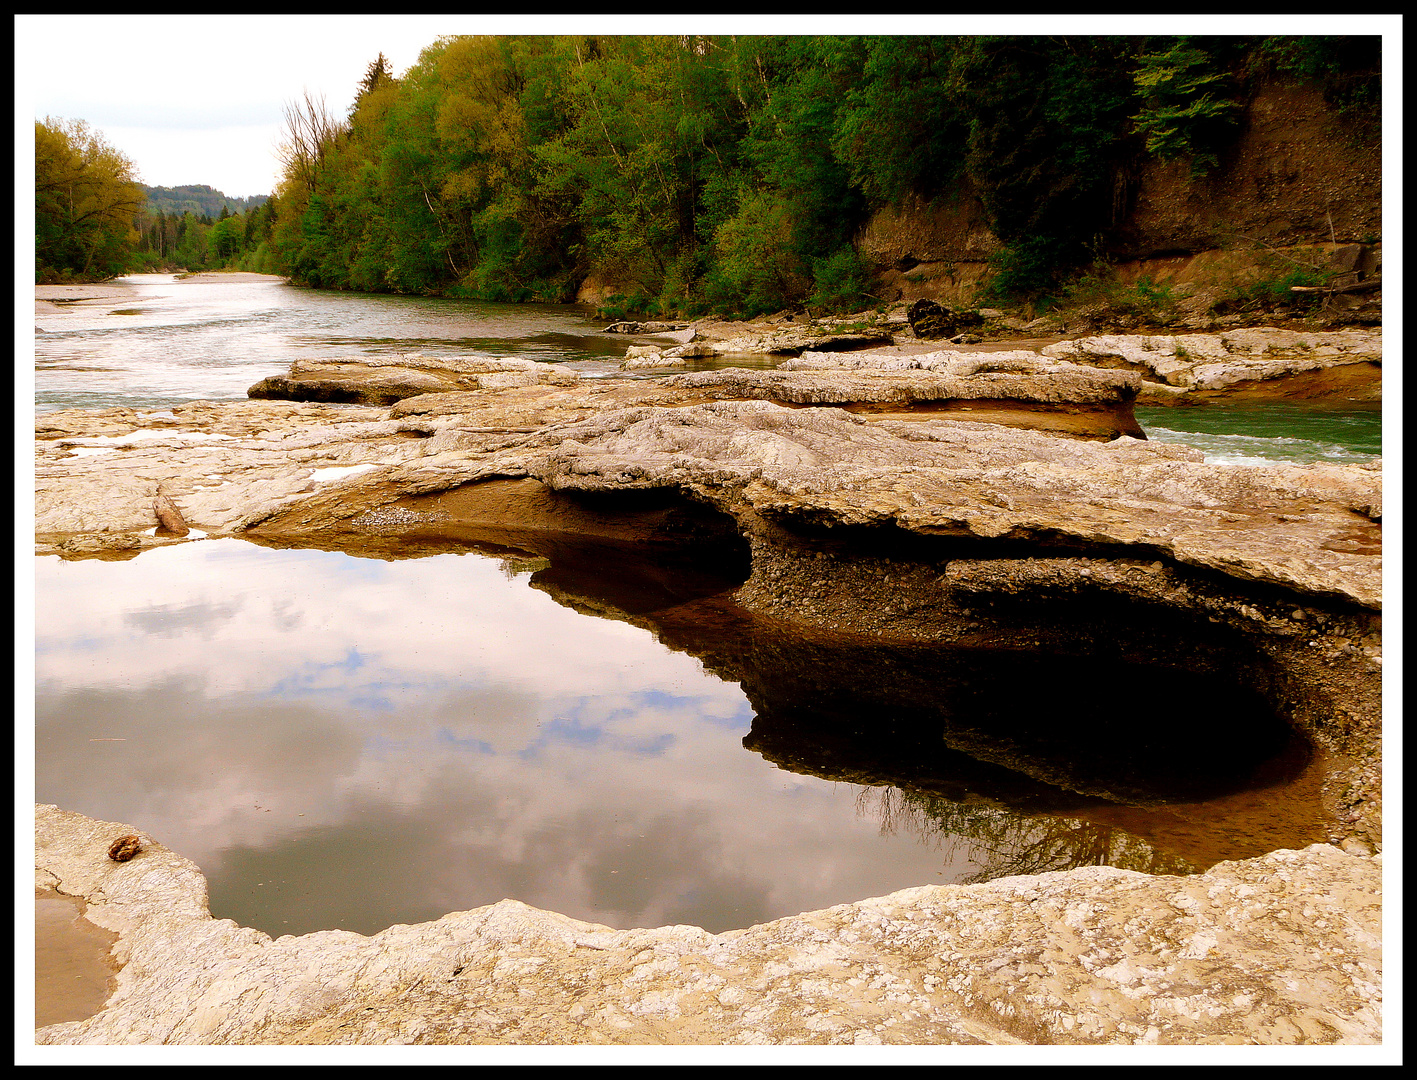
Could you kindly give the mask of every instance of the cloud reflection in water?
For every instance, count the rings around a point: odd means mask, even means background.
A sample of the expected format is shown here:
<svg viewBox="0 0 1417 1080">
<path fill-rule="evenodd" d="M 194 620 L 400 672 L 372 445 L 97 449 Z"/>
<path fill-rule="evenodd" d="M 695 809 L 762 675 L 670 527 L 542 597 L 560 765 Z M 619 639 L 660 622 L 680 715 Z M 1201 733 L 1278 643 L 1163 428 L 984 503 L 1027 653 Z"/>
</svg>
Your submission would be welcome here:
<svg viewBox="0 0 1417 1080">
<path fill-rule="evenodd" d="M 210 879 L 213 913 L 278 934 L 339 927 L 366 933 L 509 897 L 618 927 L 688 921 L 718 930 L 954 876 L 932 845 L 888 835 L 857 813 L 855 788 L 780 771 L 740 745 L 753 717 L 740 688 L 706 673 L 697 659 L 667 650 L 645 629 L 571 612 L 485 556 L 464 553 L 390 563 L 310 550 L 274 551 L 233 540 L 210 540 L 151 551 L 127 562 L 37 560 L 37 798 L 94 816 L 136 824 L 199 864 Z"/>
</svg>

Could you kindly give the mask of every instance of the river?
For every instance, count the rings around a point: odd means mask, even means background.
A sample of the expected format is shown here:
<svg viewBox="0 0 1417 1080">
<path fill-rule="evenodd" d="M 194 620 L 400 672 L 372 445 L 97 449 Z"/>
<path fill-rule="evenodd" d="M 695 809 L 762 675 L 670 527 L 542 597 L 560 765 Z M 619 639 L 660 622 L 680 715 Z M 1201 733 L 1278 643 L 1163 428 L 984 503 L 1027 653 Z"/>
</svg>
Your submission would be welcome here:
<svg viewBox="0 0 1417 1080">
<path fill-rule="evenodd" d="M 785 768 L 764 757 L 781 720 L 764 712 L 773 671 L 754 669 L 754 693 L 642 626 L 565 607 L 547 583 L 545 560 L 511 552 L 460 551 L 416 558 L 379 559 L 214 539 L 151 551 L 125 562 L 36 558 L 36 800 L 140 827 L 198 864 L 210 880 L 212 913 L 277 935 L 337 927 L 366 933 L 508 898 L 618 927 L 691 923 L 718 931 L 926 883 L 949 883 L 1091 863 L 1183 872 L 1316 839 L 1316 771 L 1299 764 L 1258 792 L 1227 776 L 1168 805 L 1140 807 L 1010 786 L 987 790 L 958 755 L 921 751 L 939 774 L 889 784 L 871 737 L 818 766 Z M 112 302 L 72 304 L 36 316 L 36 410 L 115 405 L 157 410 L 192 399 L 243 400 L 248 386 L 302 356 L 480 352 L 570 364 L 590 377 L 615 373 L 627 339 L 602 333 L 582 309 L 311 292 L 268 281 L 178 281 L 165 274 L 124 278 Z M 1313 460 L 1314 445 L 1359 461 L 1376 450 L 1376 434 L 1309 414 L 1288 426 L 1270 416 L 1262 433 L 1234 415 L 1208 437 L 1247 439 L 1239 455 L 1251 460 Z M 1022 657 L 1002 674 L 988 657 L 933 658 L 962 701 L 986 700 L 1003 680 L 1058 684 L 1052 657 Z M 1208 706 L 1217 695 L 1252 711 L 1254 701 L 1167 671 L 1170 704 L 1181 716 L 1208 713 L 1216 732 L 1245 719 Z M 1116 768 L 1147 773 L 1179 749 L 1120 745 Z M 1148 670 L 1089 670 L 1077 675 L 1146 693 Z M 823 705 L 822 724 L 887 708 L 876 699 Z M 729 647 L 737 634 L 727 581 L 702 611 L 724 616 Z M 1275 742 L 1239 770 L 1261 772 L 1294 749 Z M 1222 413 L 1191 409 L 1166 431 L 1179 440 L 1204 417 Z M 970 798 L 951 801 L 955 772 L 969 775 Z M 844 670 L 871 657 L 832 653 Z"/>
</svg>

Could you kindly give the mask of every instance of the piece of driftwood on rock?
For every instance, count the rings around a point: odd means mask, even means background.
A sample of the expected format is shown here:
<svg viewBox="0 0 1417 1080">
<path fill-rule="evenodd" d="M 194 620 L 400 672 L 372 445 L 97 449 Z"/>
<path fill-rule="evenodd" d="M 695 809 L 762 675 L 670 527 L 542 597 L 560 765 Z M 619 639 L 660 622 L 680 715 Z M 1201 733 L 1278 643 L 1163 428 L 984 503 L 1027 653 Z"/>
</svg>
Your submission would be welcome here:
<svg viewBox="0 0 1417 1080">
<path fill-rule="evenodd" d="M 159 531 L 165 535 L 186 536 L 189 530 L 177 506 L 167 496 L 159 495 L 154 499 L 153 508 L 159 523 Z"/>
<path fill-rule="evenodd" d="M 1381 289 L 1381 277 L 1347 284 L 1316 286 L 1291 286 L 1289 291 L 1299 293 L 1354 293 L 1370 291 L 1376 291 Z"/>
</svg>

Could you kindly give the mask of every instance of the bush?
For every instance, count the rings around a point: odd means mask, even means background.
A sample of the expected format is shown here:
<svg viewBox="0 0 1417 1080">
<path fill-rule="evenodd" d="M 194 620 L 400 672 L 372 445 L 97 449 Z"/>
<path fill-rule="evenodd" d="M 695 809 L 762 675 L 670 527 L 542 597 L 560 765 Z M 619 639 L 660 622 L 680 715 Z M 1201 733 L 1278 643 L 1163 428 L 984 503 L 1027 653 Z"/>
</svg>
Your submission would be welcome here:
<svg viewBox="0 0 1417 1080">
<path fill-rule="evenodd" d="M 606 298 L 596 310 L 596 318 L 611 321 L 620 321 L 630 319 L 652 319 L 660 313 L 661 308 L 659 302 L 639 293 L 628 295 L 616 294 Z"/>
<path fill-rule="evenodd" d="M 1155 283 L 1147 276 L 1128 286 L 1119 281 L 1111 267 L 1099 264 L 1062 288 L 1061 303 L 1068 306 L 1087 307 L 1104 306 L 1111 314 L 1136 316 L 1162 326 L 1176 315 L 1176 299 L 1169 285 Z"/>
<path fill-rule="evenodd" d="M 1317 308 L 1324 299 L 1324 293 L 1295 293 L 1290 290 L 1295 286 L 1322 287 L 1333 275 L 1334 271 L 1315 267 L 1295 266 L 1275 275 L 1245 285 L 1233 286 L 1218 299 L 1212 310 L 1219 314 L 1243 313 L 1261 311 L 1271 311 L 1279 307 L 1310 309 Z"/>
<path fill-rule="evenodd" d="M 807 292 L 806 282 L 798 271 L 796 258 L 793 254 L 793 223 L 788 208 L 765 192 L 741 192 L 738 212 L 719 227 L 715 234 L 715 262 L 704 280 L 707 299 L 718 309 L 749 318 L 787 307 Z"/>
<path fill-rule="evenodd" d="M 835 312 L 858 311 L 877 298 L 868 291 L 871 281 L 869 269 L 852 246 L 844 245 L 829 257 L 815 260 L 813 266 L 814 289 L 808 299 L 809 306 Z"/>
<path fill-rule="evenodd" d="M 989 261 L 994 273 L 985 285 L 979 298 L 984 301 L 1006 302 L 1028 300 L 1044 311 L 1055 303 L 1065 267 L 1077 264 L 1076 245 L 1062 238 L 1046 236 L 1033 236 L 1022 239 L 991 256 Z"/>
</svg>

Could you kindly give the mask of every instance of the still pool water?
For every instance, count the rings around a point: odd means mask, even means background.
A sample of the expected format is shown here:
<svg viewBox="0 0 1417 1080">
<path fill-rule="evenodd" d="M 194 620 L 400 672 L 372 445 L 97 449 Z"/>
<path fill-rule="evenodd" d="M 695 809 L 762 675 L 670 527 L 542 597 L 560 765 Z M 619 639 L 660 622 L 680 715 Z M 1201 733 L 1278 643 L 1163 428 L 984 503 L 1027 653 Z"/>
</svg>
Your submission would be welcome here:
<svg viewBox="0 0 1417 1080">
<path fill-rule="evenodd" d="M 544 559 L 466 550 L 375 558 L 210 539 L 147 552 L 127 561 L 36 559 L 36 800 L 138 827 L 199 865 L 210 881 L 212 913 L 278 935 L 338 927 L 366 933 L 508 898 L 618 927 L 690 923 L 718 931 L 909 887 L 1100 863 L 1177 873 L 1315 840 L 1320 768 L 1255 759 L 1202 794 L 1126 802 L 1054 788 L 941 746 L 931 687 L 949 687 L 966 729 L 976 706 L 996 713 L 1010 686 L 1050 686 L 1073 671 L 1084 684 L 1132 686 L 1126 709 L 1146 710 L 1147 687 L 1164 678 L 1180 732 L 1189 716 L 1213 721 L 1204 740 L 1154 745 L 1140 768 L 1160 776 L 1180 754 L 1227 760 L 1227 728 L 1245 723 L 1212 707 L 1243 696 L 1186 680 L 1186 672 L 1082 670 L 1066 657 L 896 656 L 897 675 L 882 681 L 884 659 L 851 645 L 772 639 L 722 595 L 636 621 L 589 614 L 615 605 L 578 603 L 548 577 Z M 246 387 L 297 359 L 411 352 L 513 356 L 569 364 L 591 377 L 614 373 L 630 339 L 604 334 L 583 309 L 314 292 L 269 281 L 181 282 L 166 274 L 123 278 L 124 299 L 37 315 L 35 407 L 167 407 L 189 400 L 244 400 Z M 1212 407 L 1138 412 L 1155 438 L 1193 442 L 1223 460 L 1365 460 L 1381 451 L 1377 413 Z M 1095 778 L 1113 770 L 1091 752 L 1042 772 Z M 914 679 L 929 686 L 904 705 L 879 690 Z M 1119 748 L 1119 770 L 1136 764 L 1136 740 L 1104 733 Z M 593 562 L 570 569 L 578 582 L 617 572 Z M 990 718 L 1015 734 L 1029 725 L 1006 712 Z M 1050 717 L 1055 704 L 1040 699 L 1029 710 Z"/>
<path fill-rule="evenodd" d="M 1087 797 L 948 751 L 939 740 L 945 709 L 972 731 L 1019 678 L 1087 704 L 1099 679 L 1127 698 L 1154 682 L 1147 672 L 1084 671 L 1077 694 L 1061 687 L 1076 662 L 1007 654 L 980 662 L 952 655 L 876 658 L 856 647 L 762 638 L 731 624 L 715 637 L 710 622 L 746 618 L 724 598 L 654 614 L 659 625 L 721 659 L 754 637 L 741 686 L 643 625 L 574 611 L 538 561 L 466 551 L 392 561 L 211 539 L 146 552 L 127 562 L 36 560 L 36 800 L 140 828 L 198 864 L 209 879 L 212 913 L 277 935 L 337 927 L 367 933 L 509 898 L 616 927 L 689 923 L 720 931 L 926 883 L 947 883 L 1095 863 L 1177 872 L 1313 840 L 1315 770 L 1250 791 L 1245 764 L 1220 796 L 1150 807 Z M 1165 672 L 1183 712 L 1256 707 L 1249 699 Z M 925 707 L 854 689 L 852 670 L 890 672 L 889 686 L 922 677 L 956 703 L 927 690 Z M 1066 740 L 1053 771 L 1086 776 L 1123 774 L 1132 737 L 1107 735 L 1120 754 L 1116 768 Z M 1142 768 L 1165 773 L 1180 754 L 1215 759 L 1201 744 L 1218 737 L 1163 719 L 1182 744 L 1152 748 Z M 1017 736 L 1045 705 L 1016 703 L 1025 714 L 993 716 Z M 920 715 L 903 735 L 896 720 L 910 709 Z M 1049 705 L 1053 729 L 1076 721 Z M 821 689 L 802 693 L 803 673 Z"/>
<path fill-rule="evenodd" d="M 317 551 L 277 551 L 225 539 L 149 552 L 128 563 L 39 561 L 36 702 L 37 799 L 103 819 L 132 822 L 200 865 L 209 879 L 213 913 L 277 934 L 336 927 L 366 932 L 510 898 L 619 927 L 686 922 L 721 929 L 958 875 L 976 867 L 909 836 L 882 836 L 878 819 L 858 811 L 858 788 L 784 772 L 741 746 L 754 716 L 742 691 L 628 623 L 580 615 L 528 585 L 529 574 L 475 552 L 388 563 Z"/>
</svg>

